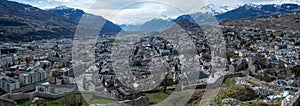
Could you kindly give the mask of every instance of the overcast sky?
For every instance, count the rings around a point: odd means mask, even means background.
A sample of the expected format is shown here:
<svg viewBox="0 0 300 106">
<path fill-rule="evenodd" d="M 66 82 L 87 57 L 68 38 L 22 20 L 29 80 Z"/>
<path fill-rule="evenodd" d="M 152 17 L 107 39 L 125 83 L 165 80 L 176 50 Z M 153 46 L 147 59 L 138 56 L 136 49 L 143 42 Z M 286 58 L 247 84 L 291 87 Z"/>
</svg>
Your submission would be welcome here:
<svg viewBox="0 0 300 106">
<path fill-rule="evenodd" d="M 47 9 L 52 8 L 63 5 L 69 7 L 81 9 L 89 13 L 102 16 L 107 19 L 115 23 L 120 24 L 137 24 L 142 23 L 153 18 L 174 18 L 180 15 L 189 13 L 193 13 L 199 11 L 204 11 L 199 9 L 205 5 L 212 4 L 217 7 L 224 6 L 228 6 L 232 8 L 236 7 L 238 5 L 242 5 L 246 3 L 261 4 L 272 4 L 276 3 L 276 4 L 285 2 L 286 3 L 292 3 L 299 2 L 300 0 L 150 0 L 152 1 L 146 0 L 11 0 L 19 2 L 29 4 L 42 9 Z"/>
</svg>

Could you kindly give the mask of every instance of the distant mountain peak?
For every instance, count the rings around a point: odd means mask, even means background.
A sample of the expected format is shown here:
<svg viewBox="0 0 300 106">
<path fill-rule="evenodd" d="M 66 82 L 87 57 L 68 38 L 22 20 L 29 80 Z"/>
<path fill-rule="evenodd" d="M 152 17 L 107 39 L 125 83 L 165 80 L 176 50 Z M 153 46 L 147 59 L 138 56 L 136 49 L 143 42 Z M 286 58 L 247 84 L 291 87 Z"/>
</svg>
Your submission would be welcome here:
<svg viewBox="0 0 300 106">
<path fill-rule="evenodd" d="M 99 16 L 91 14 L 85 13 L 83 10 L 71 8 L 64 6 L 60 6 L 52 9 L 48 9 L 47 11 L 64 17 L 67 20 L 76 24 L 79 24 L 80 21 L 83 16 L 90 16 L 97 17 L 98 21 L 101 22 L 106 22 L 103 27 L 101 31 L 101 33 L 117 33 L 121 31 L 122 30 L 121 27 L 113 23 L 108 20 L 105 19 L 101 16 Z"/>
<path fill-rule="evenodd" d="M 228 6 L 230 5 L 216 5 L 212 3 L 209 4 L 204 6 L 203 6 L 199 12 L 204 13 L 212 13 L 213 15 L 217 15 L 222 14 L 231 10 L 238 8 L 240 5 Z"/>
<path fill-rule="evenodd" d="M 69 9 L 73 9 L 75 8 L 71 8 L 64 5 L 60 5 L 62 6 L 59 6 L 52 9 L 61 10 Z"/>
<path fill-rule="evenodd" d="M 233 20 L 247 18 L 251 18 L 265 16 L 269 16 L 279 14 L 293 13 L 297 13 L 300 12 L 300 6 L 299 4 L 287 3 L 277 4 L 279 3 L 273 4 L 252 4 L 248 3 L 250 4 L 245 4 L 242 6 L 238 7 L 238 8 L 227 12 L 216 16 L 219 21 L 228 20 Z"/>
</svg>

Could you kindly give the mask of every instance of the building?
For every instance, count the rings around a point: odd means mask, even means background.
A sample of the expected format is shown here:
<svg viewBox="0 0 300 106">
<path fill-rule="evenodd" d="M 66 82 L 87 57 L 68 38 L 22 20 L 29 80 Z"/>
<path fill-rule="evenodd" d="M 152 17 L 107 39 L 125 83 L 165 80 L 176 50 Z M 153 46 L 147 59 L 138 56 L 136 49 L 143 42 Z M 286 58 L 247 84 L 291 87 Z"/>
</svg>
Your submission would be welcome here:
<svg viewBox="0 0 300 106">
<path fill-rule="evenodd" d="M 51 76 L 55 77 L 62 76 L 69 76 L 70 74 L 71 69 L 67 68 L 63 68 L 59 69 L 52 69 L 51 74 Z"/>
<path fill-rule="evenodd" d="M 248 62 L 244 59 L 240 59 L 238 60 L 231 65 L 229 66 L 229 70 L 232 72 L 236 72 L 247 69 L 248 67 Z"/>
<path fill-rule="evenodd" d="M 0 50 L 1 52 L 1 54 L 12 54 L 17 52 L 17 49 L 15 48 L 3 48 Z"/>
<path fill-rule="evenodd" d="M 8 66 L 8 65 L 13 63 L 13 57 L 8 55 L 4 55 L 0 56 L 0 67 Z"/>
<path fill-rule="evenodd" d="M 51 89 L 50 85 L 47 81 L 46 83 L 42 83 L 41 85 L 36 86 L 36 92 L 50 93 L 52 92 Z"/>
<path fill-rule="evenodd" d="M 26 85 L 41 81 L 45 80 L 46 78 L 46 72 L 42 69 L 41 68 L 35 71 L 30 72 L 22 74 L 19 75 L 19 79 L 21 84 Z"/>
<path fill-rule="evenodd" d="M 12 90 L 19 88 L 20 88 L 20 83 L 17 81 L 6 76 L 0 76 L 0 88 L 6 92 L 12 93 L 10 92 L 12 92 Z"/>
<path fill-rule="evenodd" d="M 48 67 L 52 66 L 52 65 L 50 61 L 42 60 L 44 61 L 39 61 L 39 63 L 43 68 L 44 66 Z"/>
<path fill-rule="evenodd" d="M 78 90 L 77 89 L 77 85 L 59 86 L 61 85 L 53 85 L 47 82 L 45 83 L 43 83 L 37 86 L 36 87 L 36 92 L 39 92 L 51 94 L 62 94 L 66 92 L 70 92 Z"/>
<path fill-rule="evenodd" d="M 159 52 L 161 56 L 164 56 L 172 54 L 171 53 L 171 51 L 170 50 L 166 50 L 160 49 Z"/>
</svg>

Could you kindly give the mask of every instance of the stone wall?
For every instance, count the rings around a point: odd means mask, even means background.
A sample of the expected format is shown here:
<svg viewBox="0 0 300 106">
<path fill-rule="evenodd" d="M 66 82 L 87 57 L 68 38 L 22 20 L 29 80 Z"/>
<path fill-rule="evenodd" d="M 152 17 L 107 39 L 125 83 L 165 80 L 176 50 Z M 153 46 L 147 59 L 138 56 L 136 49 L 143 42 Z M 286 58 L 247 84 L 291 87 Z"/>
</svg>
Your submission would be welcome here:
<svg viewBox="0 0 300 106">
<path fill-rule="evenodd" d="M 122 106 L 134 106 L 132 105 L 137 106 L 149 106 L 149 102 L 147 98 L 148 97 L 142 96 L 134 100 L 134 103 L 133 100 L 130 100 L 120 101 L 118 104 Z"/>
<path fill-rule="evenodd" d="M 19 88 L 12 90 L 12 93 L 25 92 L 30 91 L 35 89 L 37 85 L 39 85 L 47 81 L 41 81 L 43 82 L 38 82 L 34 84 L 28 85 L 24 87 Z"/>
<path fill-rule="evenodd" d="M 32 98 L 32 94 L 30 93 L 16 93 L 12 94 L 6 94 L 1 96 L 0 98 L 3 99 L 9 99 L 14 101 L 18 100 L 31 99 Z"/>
<path fill-rule="evenodd" d="M 0 106 L 17 106 L 17 103 L 14 101 L 6 99 L 0 99 Z"/>
<path fill-rule="evenodd" d="M 39 92 L 25 93 L 16 93 L 12 94 L 10 93 L 0 96 L 0 106 L 15 106 L 18 104 L 14 101 L 22 100 L 31 99 L 35 99 L 33 98 L 38 97 L 48 99 L 57 99 L 65 96 L 74 94 L 75 93 L 82 93 L 78 91 L 74 91 L 72 92 L 67 92 L 60 94 L 51 94 Z M 85 93 L 89 93 L 95 96 L 97 97 L 95 98 L 100 98 L 112 100 L 116 100 L 115 99 L 107 97 L 100 97 L 100 95 L 96 93 L 84 92 Z M 141 100 L 140 99 L 136 99 L 137 103 L 140 103 Z M 114 104 L 108 104 L 108 106 L 112 105 L 116 105 Z"/>
<path fill-rule="evenodd" d="M 79 92 L 67 92 L 60 94 L 51 94 L 38 92 L 34 92 L 32 93 L 21 93 L 7 94 L 0 96 L 0 99 L 7 99 L 15 101 L 19 100 L 32 99 L 36 97 L 44 98 L 49 99 L 57 99 L 63 97 L 67 95 L 70 95 L 76 93 L 81 93 Z"/>
<path fill-rule="evenodd" d="M 216 83 L 208 84 L 200 84 L 188 85 L 183 87 L 184 91 L 186 89 L 196 89 L 194 88 L 199 89 L 203 89 L 208 88 L 212 89 L 218 87 L 220 87 L 224 82 L 227 78 L 237 77 L 241 77 L 246 76 L 242 73 L 233 73 L 235 74 L 230 74 L 219 77 L 215 82 Z"/>
</svg>

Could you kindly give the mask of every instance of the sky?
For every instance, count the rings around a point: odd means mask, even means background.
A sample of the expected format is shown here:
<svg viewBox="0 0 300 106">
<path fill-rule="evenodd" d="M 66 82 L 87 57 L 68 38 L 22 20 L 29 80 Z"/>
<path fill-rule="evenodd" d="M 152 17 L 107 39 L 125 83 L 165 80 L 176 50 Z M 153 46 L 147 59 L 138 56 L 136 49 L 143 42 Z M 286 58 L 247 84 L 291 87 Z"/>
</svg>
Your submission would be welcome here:
<svg viewBox="0 0 300 106">
<path fill-rule="evenodd" d="M 42 9 L 48 9 L 63 5 L 68 7 L 80 9 L 84 10 L 85 12 L 101 16 L 117 24 L 140 24 L 145 22 L 154 18 L 162 18 L 164 19 L 175 18 L 178 16 L 185 14 L 193 13 L 202 11 L 206 11 L 210 12 L 212 10 L 206 10 L 208 9 L 203 10 L 202 6 L 212 5 L 219 11 L 223 11 L 218 7 L 226 6 L 230 9 L 233 9 L 240 5 L 252 3 L 253 4 L 270 4 L 293 3 L 300 3 L 300 0 L 187 0 L 129 0 L 10 0 L 15 1 L 22 3 L 29 4 Z"/>
</svg>

